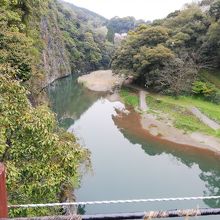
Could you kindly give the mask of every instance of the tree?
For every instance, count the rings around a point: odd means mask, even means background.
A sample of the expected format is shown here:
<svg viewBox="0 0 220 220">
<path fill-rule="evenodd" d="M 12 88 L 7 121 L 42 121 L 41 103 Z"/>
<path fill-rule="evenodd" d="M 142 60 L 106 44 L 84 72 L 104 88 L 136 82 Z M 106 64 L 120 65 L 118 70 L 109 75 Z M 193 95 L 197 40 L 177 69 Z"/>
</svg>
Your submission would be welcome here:
<svg viewBox="0 0 220 220">
<path fill-rule="evenodd" d="M 141 73 L 148 74 L 146 73 L 155 67 L 155 66 L 160 67 L 163 63 L 165 61 L 170 59 L 174 57 L 174 55 L 171 50 L 160 44 L 156 45 L 158 46 L 152 48 L 143 46 L 144 47 L 141 47 L 138 53 L 134 57 L 134 62 L 133 67 L 134 65 L 134 70 Z"/>
<path fill-rule="evenodd" d="M 158 78 L 155 82 L 155 89 L 159 92 L 176 96 L 186 93 L 190 94 L 193 82 L 197 79 L 198 73 L 198 71 L 195 64 L 192 59 L 191 60 L 188 56 L 187 58 L 175 58 L 169 61 L 164 63 L 164 67 L 159 71 L 158 72 Z"/>
<path fill-rule="evenodd" d="M 117 50 L 113 57 L 112 66 L 115 72 L 119 73 L 122 72 L 134 75 L 138 84 L 145 85 L 149 88 L 155 91 L 177 95 L 183 93 L 190 93 L 192 84 L 198 75 L 199 70 L 203 68 L 215 68 L 220 66 L 219 58 L 220 54 L 219 29 L 218 7 L 219 1 L 209 0 L 197 4 L 195 3 L 185 5 L 184 9 L 171 13 L 164 19 L 157 20 L 150 24 L 141 25 L 128 33 L 128 37 Z M 208 13 L 200 5 L 211 6 Z"/>
<path fill-rule="evenodd" d="M 17 81 L 6 74 L 0 75 L 0 162 L 4 162 L 7 168 L 9 196 L 9 202 L 14 204 L 17 203 L 45 203 L 49 201 L 59 201 L 59 193 L 64 189 L 71 189 L 79 184 L 79 169 L 81 164 L 87 161 L 89 155 L 87 150 L 80 147 L 74 136 L 58 128 L 54 114 L 45 106 L 32 107 L 27 98 L 27 90 Z M 50 213 L 49 209 L 35 210 L 26 209 L 28 210 L 20 210 L 13 214 L 25 216 L 34 214 L 37 215 Z M 68 198 L 62 198 L 63 202 Z"/>
<path fill-rule="evenodd" d="M 107 28 L 108 28 L 108 32 L 107 36 L 109 41 L 112 42 L 114 41 L 114 37 L 115 33 L 120 33 L 118 34 L 126 33 L 138 26 L 145 23 L 143 20 L 137 20 L 133 17 L 130 16 L 121 18 L 116 16 L 117 17 L 112 18 L 108 23 Z"/>
<path fill-rule="evenodd" d="M 218 21 L 220 18 L 220 1 L 218 0 L 216 1 L 212 4 L 211 5 L 209 11 L 210 16 L 216 20 L 214 21 Z"/>
<path fill-rule="evenodd" d="M 128 38 L 123 43 L 116 52 L 113 61 L 112 65 L 113 69 L 119 69 L 132 70 L 134 75 L 138 82 L 142 85 L 146 85 L 146 83 L 153 86 L 156 79 L 155 76 L 149 80 L 149 75 L 152 70 L 159 69 L 163 68 L 163 63 L 168 60 L 174 58 L 175 54 L 173 53 L 171 49 L 167 48 L 165 45 L 169 37 L 169 29 L 160 26 L 156 27 L 152 27 L 147 25 L 142 25 L 138 27 L 133 31 L 129 32 Z M 132 71 L 122 71 L 130 73 Z"/>
<path fill-rule="evenodd" d="M 17 71 L 14 72 L 16 72 L 14 76 L 15 78 L 23 81 L 27 81 L 31 76 L 31 67 L 33 63 L 31 53 L 33 52 L 31 39 L 27 37 L 23 34 L 18 32 L 1 32 L 0 35 L 0 64 L 8 63 L 13 68 Z"/>
<path fill-rule="evenodd" d="M 74 200 L 72 190 L 79 185 L 80 177 L 80 167 L 89 161 L 89 155 L 88 151 L 80 146 L 74 136 L 59 128 L 55 116 L 50 110 L 42 98 L 43 94 L 37 89 L 38 98 L 35 92 L 36 84 L 40 83 L 43 79 L 40 66 L 40 58 L 42 46 L 39 28 L 39 19 L 43 13 L 47 11 L 47 7 L 48 1 L 14 0 L 13 1 L 3 0 L 1 5 L 0 12 L 0 22 L 1 26 L 0 35 L 0 161 L 6 165 L 7 171 L 7 181 L 10 204 L 33 203 L 45 203 L 49 201 L 60 202 L 58 201 Z M 41 209 L 26 209 L 11 210 L 11 216 L 24 216 L 56 214 L 60 209 L 51 209 L 43 208 Z M 34 100 L 41 98 L 38 103 Z"/>
</svg>

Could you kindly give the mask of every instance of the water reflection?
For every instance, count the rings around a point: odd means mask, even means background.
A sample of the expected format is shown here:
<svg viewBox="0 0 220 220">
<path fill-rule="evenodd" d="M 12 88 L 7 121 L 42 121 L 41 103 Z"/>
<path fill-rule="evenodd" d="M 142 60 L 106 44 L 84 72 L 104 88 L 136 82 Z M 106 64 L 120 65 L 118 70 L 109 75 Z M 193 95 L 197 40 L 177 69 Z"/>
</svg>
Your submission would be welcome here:
<svg viewBox="0 0 220 220">
<path fill-rule="evenodd" d="M 61 126 L 67 129 L 70 127 L 78 136 L 82 138 L 86 146 L 91 150 L 94 175 L 86 175 L 83 179 L 82 186 L 76 193 L 78 200 L 82 201 L 91 200 L 128 199 L 165 197 L 186 196 L 215 195 L 220 195 L 220 159 L 216 155 L 209 152 L 197 150 L 190 147 L 177 145 L 158 140 L 141 131 L 138 118 L 114 117 L 116 114 L 115 108 L 120 103 L 112 103 L 104 99 L 100 99 L 102 94 L 94 93 L 87 90 L 76 84 L 76 77 L 72 76 L 65 79 L 60 80 L 53 84 L 48 90 L 49 95 L 53 109 L 56 113 Z M 107 213 L 123 211 L 136 211 L 177 208 L 195 208 L 196 205 L 212 207 L 220 207 L 220 200 L 207 200 L 196 203 L 192 202 L 165 204 L 130 204 L 107 207 L 80 207 L 81 212 L 89 214 L 96 213 Z"/>
<path fill-rule="evenodd" d="M 48 87 L 48 93 L 52 108 L 54 112 L 56 112 L 58 120 L 61 126 L 65 128 L 66 129 L 70 127 L 102 94 L 93 92 L 90 91 L 85 89 L 81 86 L 77 84 L 77 75 L 72 75 L 70 76 L 56 81 Z"/>
<path fill-rule="evenodd" d="M 200 179 L 204 182 L 206 187 L 202 194 L 205 196 L 220 196 L 220 157 L 214 153 L 210 151 L 205 150 L 195 149 L 190 146 L 179 145 L 156 139 L 142 129 L 140 124 L 138 121 L 139 119 L 135 112 L 131 112 L 131 114 L 127 115 L 123 114 L 123 117 L 113 117 L 114 120 L 120 131 L 124 136 L 127 139 L 133 144 L 137 144 L 140 145 L 147 155 L 155 156 L 165 154 L 174 156 L 180 163 L 184 164 L 191 169 L 195 165 L 197 165 L 201 171 L 199 175 Z M 216 208 L 220 208 L 220 199 L 218 200 L 203 200 L 209 207 Z M 133 129 L 134 126 L 139 127 L 139 131 Z M 132 121 L 133 119 L 133 123 L 127 123 L 127 121 Z"/>
</svg>

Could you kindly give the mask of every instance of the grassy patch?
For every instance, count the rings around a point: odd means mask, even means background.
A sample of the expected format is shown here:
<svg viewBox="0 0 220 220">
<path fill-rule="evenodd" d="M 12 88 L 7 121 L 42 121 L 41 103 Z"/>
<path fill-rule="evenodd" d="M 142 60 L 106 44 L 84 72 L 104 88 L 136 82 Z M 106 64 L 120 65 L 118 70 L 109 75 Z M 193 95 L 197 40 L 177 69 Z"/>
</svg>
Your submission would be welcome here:
<svg viewBox="0 0 220 220">
<path fill-rule="evenodd" d="M 204 111 L 205 108 L 207 112 L 214 117 L 218 112 L 218 110 L 220 114 L 220 111 L 219 106 L 213 104 L 208 102 L 203 102 L 205 101 L 195 99 L 191 97 L 181 97 L 177 99 L 171 97 L 155 95 L 155 96 L 151 95 L 151 96 L 148 95 L 146 99 L 147 99 L 147 104 L 149 105 L 150 109 L 155 111 L 159 110 L 160 112 L 165 113 L 173 120 L 174 126 L 183 130 L 187 132 L 187 131 L 192 132 L 198 131 L 209 135 L 216 136 L 220 137 L 220 133 L 219 131 L 217 132 L 207 126 L 197 119 L 188 109 L 191 106 L 201 107 Z M 219 108 L 216 110 L 217 106 Z"/>
<path fill-rule="evenodd" d="M 168 96 L 160 96 L 158 95 L 154 97 L 156 97 L 166 103 L 173 104 L 173 105 L 185 108 L 188 108 L 194 106 L 196 107 L 202 112 L 210 118 L 215 121 L 219 123 L 220 123 L 220 105 L 215 104 L 211 102 L 205 101 L 204 100 L 200 98 L 181 96 L 177 98 L 175 98 Z"/>
<path fill-rule="evenodd" d="M 123 102 L 127 105 L 129 105 L 135 108 L 139 105 L 139 98 L 137 94 L 127 89 L 124 89 L 124 88 L 120 91 L 120 95 L 123 100 Z"/>
</svg>

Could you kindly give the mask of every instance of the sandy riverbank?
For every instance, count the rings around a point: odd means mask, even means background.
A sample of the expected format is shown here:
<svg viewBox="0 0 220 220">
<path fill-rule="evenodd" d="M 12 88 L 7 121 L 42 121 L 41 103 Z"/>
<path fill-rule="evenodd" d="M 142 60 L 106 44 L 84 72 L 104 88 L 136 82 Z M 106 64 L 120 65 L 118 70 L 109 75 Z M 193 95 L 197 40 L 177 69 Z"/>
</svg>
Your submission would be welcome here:
<svg viewBox="0 0 220 220">
<path fill-rule="evenodd" d="M 219 154 L 220 154 L 220 139 L 215 137 L 210 136 L 197 132 L 190 133 L 186 133 L 183 131 L 174 127 L 171 121 L 167 120 L 166 116 L 162 116 L 159 121 L 156 117 L 156 116 L 149 114 L 145 113 L 141 115 L 141 120 L 140 118 L 142 128 L 146 130 L 152 135 L 168 141 L 184 145 L 186 145 L 204 149 L 211 150 Z"/>
<path fill-rule="evenodd" d="M 117 87 L 121 87 L 119 86 L 123 83 L 123 79 L 117 75 L 113 74 L 112 70 L 101 70 L 93 72 L 92 72 L 89 74 L 81 76 L 78 79 L 78 83 L 82 84 L 87 88 L 90 90 L 94 91 L 103 92 L 112 91 Z"/>
</svg>

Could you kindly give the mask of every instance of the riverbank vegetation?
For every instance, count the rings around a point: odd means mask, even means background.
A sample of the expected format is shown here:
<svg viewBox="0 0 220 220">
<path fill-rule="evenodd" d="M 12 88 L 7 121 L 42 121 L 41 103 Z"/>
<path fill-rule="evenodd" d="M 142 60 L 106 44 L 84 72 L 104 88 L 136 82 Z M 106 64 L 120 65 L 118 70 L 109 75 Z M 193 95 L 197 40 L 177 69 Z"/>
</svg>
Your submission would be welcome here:
<svg viewBox="0 0 220 220">
<path fill-rule="evenodd" d="M 193 107 L 197 107 L 199 110 L 210 118 L 220 124 L 220 108 L 217 104 L 203 100 L 203 99 L 195 97 L 185 96 L 175 97 L 156 94 L 147 94 L 146 98 L 146 102 L 148 106 L 149 110 L 146 112 L 149 114 L 155 115 L 158 120 L 166 118 L 171 121 L 173 126 L 177 128 L 182 130 L 187 133 L 198 132 L 212 136 L 220 137 L 220 132 L 214 130 L 199 120 L 190 110 Z M 119 92 L 123 102 L 127 105 L 132 107 L 137 110 L 139 105 L 139 100 L 138 93 L 133 91 L 129 89 L 124 88 Z"/>
<path fill-rule="evenodd" d="M 40 22 L 41 16 L 45 15 L 50 6 L 50 1 L 6 1 L 1 1 L 0 34 L 0 161 L 5 164 L 7 171 L 7 178 L 8 196 L 9 204 L 41 203 L 65 201 L 74 199 L 72 193 L 73 187 L 79 186 L 80 176 L 80 166 L 89 164 L 89 152 L 78 144 L 75 137 L 58 127 L 55 115 L 50 110 L 45 100 L 45 96 L 40 90 L 40 85 L 44 78 L 44 70 L 41 65 L 41 55 L 44 45 L 40 35 Z M 18 209 L 10 211 L 11 216 L 21 216 L 44 215 L 53 214 L 61 210 L 55 209 L 41 208 L 43 209 Z"/>
<path fill-rule="evenodd" d="M 120 90 L 120 96 L 125 104 L 129 106 L 131 106 L 136 109 L 139 105 L 139 99 L 137 93 L 137 92 L 132 91 L 128 89 L 123 88 L 123 89 Z"/>
<path fill-rule="evenodd" d="M 158 96 L 148 95 L 146 99 L 152 114 L 156 114 L 159 119 L 161 113 L 166 115 L 172 122 L 175 127 L 185 131 L 186 132 L 201 132 L 213 136 L 220 137 L 220 133 L 207 126 L 191 113 L 190 108 L 191 107 L 195 106 L 204 111 L 204 113 L 209 113 L 210 119 L 212 115 L 213 120 L 214 119 L 218 118 L 218 114 L 220 113 L 220 109 L 217 105 L 201 100 L 191 97 L 179 97 L 178 99 L 166 96 Z"/>
<path fill-rule="evenodd" d="M 202 98 L 189 96 L 181 96 L 177 98 L 174 98 L 170 96 L 162 96 L 158 95 L 154 97 L 156 98 L 156 99 L 164 101 L 165 103 L 177 105 L 184 108 L 189 108 L 194 106 L 196 107 L 202 112 L 208 116 L 215 121 L 219 123 L 220 123 L 220 108 L 217 104 L 203 100 Z"/>
<path fill-rule="evenodd" d="M 139 25 L 134 31 L 130 31 L 127 38 L 121 45 L 115 53 L 112 64 L 113 69 L 118 73 L 133 75 L 137 84 L 155 92 L 165 94 L 177 96 L 180 95 L 189 95 L 196 94 L 203 97 L 207 100 L 220 104 L 220 95 L 219 88 L 214 81 L 219 78 L 219 50 L 220 18 L 219 14 L 220 8 L 220 0 L 214 1 L 203 1 L 197 4 L 195 3 L 186 5 L 184 9 L 169 14 L 165 19 L 157 20 L 150 24 Z M 213 68 L 217 74 L 212 76 L 212 80 L 208 81 L 204 78 L 206 72 Z"/>
</svg>

